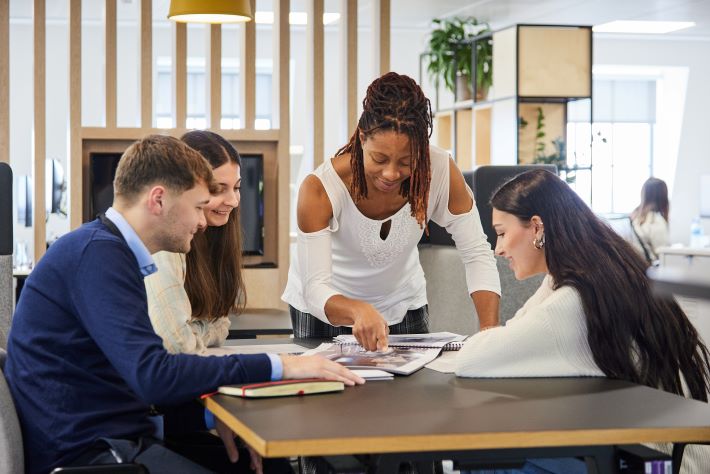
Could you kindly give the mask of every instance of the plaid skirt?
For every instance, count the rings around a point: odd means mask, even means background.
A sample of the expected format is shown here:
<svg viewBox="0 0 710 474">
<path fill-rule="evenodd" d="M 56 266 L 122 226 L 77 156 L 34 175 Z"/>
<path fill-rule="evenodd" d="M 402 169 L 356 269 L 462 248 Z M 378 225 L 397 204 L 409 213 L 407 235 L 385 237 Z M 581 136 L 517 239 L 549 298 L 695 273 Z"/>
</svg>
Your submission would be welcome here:
<svg viewBox="0 0 710 474">
<path fill-rule="evenodd" d="M 345 326 L 335 326 L 325 323 L 308 313 L 302 312 L 291 306 L 289 306 L 291 320 L 292 322 L 293 334 L 295 338 L 325 338 L 337 336 L 343 334 L 352 334 L 352 328 Z M 390 334 L 420 334 L 429 332 L 429 319 L 428 306 L 426 305 L 417 309 L 409 310 L 406 314 L 403 320 L 399 323 L 389 326 Z"/>
</svg>

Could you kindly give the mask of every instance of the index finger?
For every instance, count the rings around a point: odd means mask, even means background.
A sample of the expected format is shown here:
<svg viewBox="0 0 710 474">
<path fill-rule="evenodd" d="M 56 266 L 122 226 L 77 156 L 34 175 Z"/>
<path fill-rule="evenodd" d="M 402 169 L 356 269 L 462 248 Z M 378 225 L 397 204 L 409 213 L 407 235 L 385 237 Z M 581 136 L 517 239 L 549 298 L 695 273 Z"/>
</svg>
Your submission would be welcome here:
<svg viewBox="0 0 710 474">
<path fill-rule="evenodd" d="M 377 351 L 384 351 L 388 350 L 388 335 L 389 329 L 387 325 L 383 325 L 378 332 L 377 336 Z"/>
<path fill-rule="evenodd" d="M 328 364 L 327 364 L 326 368 L 330 373 L 325 377 L 328 378 L 338 380 L 343 382 L 347 385 L 364 384 L 365 380 L 347 368 L 337 363 L 327 360 Z"/>
</svg>

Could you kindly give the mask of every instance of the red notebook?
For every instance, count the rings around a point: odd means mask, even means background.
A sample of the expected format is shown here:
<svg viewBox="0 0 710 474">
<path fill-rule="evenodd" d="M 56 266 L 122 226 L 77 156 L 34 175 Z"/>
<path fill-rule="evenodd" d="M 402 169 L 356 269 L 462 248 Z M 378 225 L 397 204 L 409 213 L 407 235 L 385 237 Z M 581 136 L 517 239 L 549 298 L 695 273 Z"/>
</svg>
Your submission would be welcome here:
<svg viewBox="0 0 710 474">
<path fill-rule="evenodd" d="M 248 398 L 276 397 L 285 396 L 303 395 L 332 392 L 340 391 L 344 390 L 344 383 L 340 381 L 321 379 L 300 379 L 296 380 L 287 380 L 259 383 L 234 385 L 220 386 L 217 393 Z"/>
</svg>

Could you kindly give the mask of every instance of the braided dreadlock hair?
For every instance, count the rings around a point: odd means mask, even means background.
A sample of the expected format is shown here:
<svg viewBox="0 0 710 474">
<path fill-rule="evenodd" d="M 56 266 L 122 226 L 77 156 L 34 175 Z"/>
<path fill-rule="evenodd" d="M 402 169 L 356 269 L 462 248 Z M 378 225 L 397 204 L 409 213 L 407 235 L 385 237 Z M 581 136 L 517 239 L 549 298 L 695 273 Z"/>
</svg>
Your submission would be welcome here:
<svg viewBox="0 0 710 474">
<path fill-rule="evenodd" d="M 366 138 L 378 132 L 388 130 L 407 135 L 409 139 L 411 157 L 410 164 L 411 176 L 401 184 L 399 194 L 408 199 L 412 215 L 422 227 L 426 224 L 428 196 L 431 178 L 430 165 L 429 139 L 432 131 L 432 116 L 431 105 L 421 89 L 413 79 L 405 75 L 390 72 L 371 82 L 363 102 L 363 111 L 356 129 L 349 142 L 336 153 L 336 157 L 349 153 L 351 157 L 352 181 L 350 187 L 350 191 L 355 201 L 367 198 L 368 192 L 365 177 L 363 152 L 360 133 Z"/>
</svg>

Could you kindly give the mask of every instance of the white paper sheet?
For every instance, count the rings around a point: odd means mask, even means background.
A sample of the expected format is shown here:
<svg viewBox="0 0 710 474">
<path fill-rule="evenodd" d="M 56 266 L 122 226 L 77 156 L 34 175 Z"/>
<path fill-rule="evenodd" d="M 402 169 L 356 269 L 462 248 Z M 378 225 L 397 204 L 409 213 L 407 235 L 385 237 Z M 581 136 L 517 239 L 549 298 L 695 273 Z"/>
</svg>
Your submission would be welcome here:
<svg viewBox="0 0 710 474">
<path fill-rule="evenodd" d="M 295 344 L 288 343 L 286 344 L 275 344 L 253 345 L 233 345 L 207 348 L 204 355 L 211 355 L 220 356 L 238 354 L 256 354 L 263 353 L 282 354 L 286 353 L 291 354 L 302 353 L 308 350 L 308 348 Z"/>
</svg>

